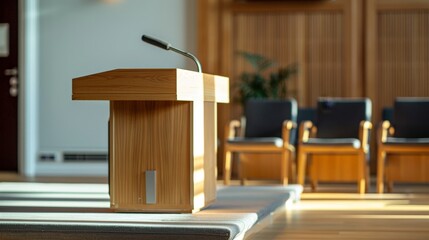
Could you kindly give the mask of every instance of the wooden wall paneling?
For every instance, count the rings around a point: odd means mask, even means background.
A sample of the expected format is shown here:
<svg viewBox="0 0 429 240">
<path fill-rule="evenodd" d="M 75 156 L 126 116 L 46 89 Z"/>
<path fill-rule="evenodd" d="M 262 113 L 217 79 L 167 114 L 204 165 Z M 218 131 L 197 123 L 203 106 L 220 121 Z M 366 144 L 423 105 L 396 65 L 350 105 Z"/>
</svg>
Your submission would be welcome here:
<svg viewBox="0 0 429 240">
<path fill-rule="evenodd" d="M 269 58 L 274 59 L 278 62 L 277 68 L 286 66 L 286 65 L 295 63 L 297 58 L 296 40 L 297 30 L 297 18 L 296 14 L 260 14 L 238 13 L 234 15 L 234 30 L 233 45 L 234 53 L 241 51 L 250 52 L 260 54 Z M 240 74 L 245 71 L 253 71 L 248 63 L 235 53 L 233 59 L 233 66 L 232 73 L 235 83 L 238 83 Z M 242 115 L 242 109 L 238 102 L 233 102 L 231 115 L 236 119 Z M 297 82 L 295 77 L 289 80 L 289 87 L 292 92 L 296 92 Z M 238 93 L 236 88 L 231 91 L 236 97 Z"/>
<path fill-rule="evenodd" d="M 230 76 L 231 68 L 231 60 L 233 55 L 232 50 L 232 39 L 233 35 L 232 30 L 232 13 L 226 9 L 226 5 L 233 0 L 219 0 L 220 4 L 219 9 L 219 13 L 220 19 L 218 33 L 216 36 L 219 38 L 219 45 L 217 50 L 220 55 L 218 59 L 219 63 L 217 71 L 223 74 L 223 76 Z M 217 118 L 218 126 L 218 139 L 224 139 L 224 134 L 223 130 L 225 125 L 232 119 L 230 115 L 230 106 L 234 99 L 233 90 L 234 82 L 232 78 L 230 78 L 230 96 L 231 100 L 228 105 L 222 104 L 218 104 L 218 114 Z M 219 172 L 218 176 L 222 176 L 223 162 L 223 154 L 218 154 L 217 159 L 218 172 Z M 218 153 L 222 153 L 223 153 L 223 146 L 221 143 L 218 149 Z M 234 170 L 237 169 L 236 161 L 233 166 L 234 171 L 233 174 L 237 176 L 237 171 Z"/>
<path fill-rule="evenodd" d="M 427 0 L 366 0 L 369 1 L 374 1 L 376 5 L 375 5 L 377 10 L 387 11 L 392 10 L 390 11 L 407 10 L 413 10 L 424 9 L 428 10 L 429 9 L 428 2 Z"/>
<path fill-rule="evenodd" d="M 346 2 L 350 0 L 323 1 L 314 1 L 310 2 L 300 1 L 255 1 L 251 2 L 241 1 L 228 1 L 226 5 L 227 8 L 234 12 L 272 13 L 276 13 L 308 11 L 332 11 L 339 10 L 343 9 L 345 1 Z"/>
<path fill-rule="evenodd" d="M 202 0 L 203 11 L 198 16 L 206 16 L 212 21 L 216 21 L 207 11 L 218 11 L 219 21 L 218 35 L 219 40 L 217 47 L 200 36 L 198 45 L 218 49 L 219 63 L 216 73 L 229 76 L 231 80 L 231 98 L 234 99 L 234 86 L 238 75 L 249 67 L 239 58 L 235 54 L 237 50 L 256 52 L 277 60 L 280 67 L 293 62 L 298 62 L 300 74 L 289 82 L 290 89 L 295 91 L 294 97 L 298 100 L 299 106 L 314 106 L 318 96 L 362 96 L 363 82 L 361 78 L 362 68 L 361 54 L 362 48 L 362 40 L 357 37 L 362 29 L 361 22 L 362 2 L 357 0 L 320 1 L 302 2 L 291 1 L 273 2 L 246 2 L 227 0 L 218 0 L 219 8 L 206 7 L 215 0 Z M 224 125 L 232 119 L 238 119 L 242 113 L 240 105 L 233 103 L 228 106 L 219 107 L 218 122 L 222 130 Z M 219 155 L 218 163 L 222 163 L 223 156 Z M 222 140 L 224 131 L 220 131 L 218 134 Z M 200 33 L 204 35 L 207 31 L 203 29 Z M 206 26 L 211 23 L 202 21 Z M 209 52 L 202 50 L 203 55 Z"/>
<path fill-rule="evenodd" d="M 376 0 L 378 1 L 368 0 L 366 4 L 366 84 L 367 82 L 366 93 L 373 101 L 373 122 L 377 125 L 381 120 L 381 113 L 383 108 L 392 107 L 395 97 L 429 97 L 429 86 L 428 82 L 429 72 L 429 1 L 425 0 Z M 413 164 L 426 157 L 423 156 L 403 155 L 401 156 L 388 156 L 387 160 L 392 168 L 390 176 L 400 181 L 404 179 L 404 172 L 415 173 L 421 173 L 421 168 L 426 165 Z M 404 169 L 400 161 L 414 162 Z M 375 164 L 372 164 L 372 172 L 375 172 Z M 429 172 L 429 168 L 424 171 Z"/>
<path fill-rule="evenodd" d="M 350 55 L 349 57 L 350 61 L 350 81 L 349 81 L 347 96 L 354 97 L 364 97 L 365 82 L 363 78 L 364 77 L 363 64 L 363 39 L 363 4 L 361 0 L 355 0 L 349 2 L 350 5 L 345 8 L 346 15 L 348 20 L 346 26 L 350 26 L 349 27 L 350 34 L 346 34 L 350 39 L 345 41 L 346 45 L 351 44 L 345 48 L 349 49 Z M 346 59 L 348 58 L 346 55 Z"/>
<path fill-rule="evenodd" d="M 308 49 L 305 47 L 306 43 L 305 41 L 306 37 L 306 29 L 305 27 L 307 23 L 307 19 L 304 13 L 301 12 L 296 15 L 297 18 L 296 25 L 297 23 L 296 40 L 297 41 L 296 46 L 297 54 L 296 54 L 299 71 L 296 77 L 296 88 L 297 92 L 295 97 L 298 103 L 302 106 L 308 106 L 311 104 L 307 100 L 304 93 L 307 88 L 307 64 L 301 64 L 307 61 L 307 55 Z"/>
<path fill-rule="evenodd" d="M 378 28 L 376 23 L 377 15 L 375 9 L 376 1 L 370 0 L 365 1 L 365 69 L 365 86 L 366 96 L 372 100 L 372 121 L 375 128 L 378 128 L 378 123 L 380 120 L 380 116 L 378 110 L 379 109 L 378 102 L 375 98 L 377 97 L 376 88 L 377 90 L 377 78 L 376 74 L 377 68 L 376 64 L 377 54 L 377 50 L 376 45 Z M 376 173 L 376 160 L 374 156 L 376 156 L 376 131 L 371 131 L 371 143 L 370 154 L 371 158 L 370 165 L 370 169 L 371 173 Z"/>
<path fill-rule="evenodd" d="M 198 32 L 197 47 L 198 57 L 205 73 L 214 73 L 219 71 L 220 47 L 219 41 L 220 39 L 219 33 L 220 15 L 220 0 L 197 0 L 197 26 Z"/>
<path fill-rule="evenodd" d="M 230 48 L 231 28 L 230 13 L 224 10 L 226 5 L 230 0 L 197 0 L 198 32 L 198 56 L 205 73 L 224 73 L 225 76 L 229 74 L 229 64 L 222 63 L 225 61 L 229 63 L 229 58 L 224 56 L 229 56 Z M 218 131 L 217 133 L 218 139 L 224 139 L 223 126 L 229 122 L 229 106 L 224 104 L 217 104 L 217 115 Z M 221 154 L 217 154 L 217 174 L 222 176 L 223 162 L 223 158 Z M 218 153 L 223 152 L 223 147 L 221 143 L 216 149 Z"/>
<path fill-rule="evenodd" d="M 256 13 L 240 12 L 233 15 L 233 21 L 234 32 L 233 43 L 234 52 L 241 51 L 256 53 L 275 59 L 278 63 L 278 67 L 286 66 L 288 64 L 292 64 L 293 59 L 298 59 L 297 55 L 298 51 L 296 47 L 298 34 L 297 21 L 303 18 L 294 13 L 288 14 L 268 14 Z M 240 159 L 239 166 L 235 167 L 236 170 L 241 169 L 236 175 L 240 175 L 241 178 L 250 179 L 268 179 L 279 180 L 279 175 L 272 170 L 280 168 L 280 155 L 272 154 L 240 154 Z M 240 57 L 235 54 L 233 64 L 233 75 L 237 80 L 242 71 L 252 71 L 249 65 Z M 241 105 L 236 102 L 231 105 L 230 111 L 233 119 L 240 119 L 242 112 Z M 296 93 L 297 91 L 297 83 L 296 78 L 291 78 L 288 85 L 290 91 Z"/>
<path fill-rule="evenodd" d="M 378 0 L 378 1 L 366 1 L 366 13 L 367 17 L 366 28 L 366 72 L 367 84 L 366 93 L 373 101 L 374 115 L 376 122 L 380 121 L 382 108 L 392 106 L 394 98 L 400 96 L 429 96 L 429 87 L 427 83 L 428 71 L 428 58 L 429 54 L 428 45 L 429 38 L 428 31 L 429 1 L 390 1 Z"/>
<path fill-rule="evenodd" d="M 305 63 L 307 70 L 307 90 L 301 94 L 305 95 L 310 106 L 315 106 L 316 102 L 319 97 L 339 97 L 343 96 L 345 88 L 343 79 L 346 78 L 343 67 L 344 59 L 344 48 L 342 12 L 314 12 L 307 15 L 308 20 L 306 40 L 307 44 L 307 58 Z"/>
<path fill-rule="evenodd" d="M 377 69 L 376 62 L 377 56 L 376 45 L 377 37 L 376 35 L 378 30 L 376 22 L 377 15 L 375 10 L 376 2 L 377 1 L 369 0 L 365 2 L 366 6 L 366 20 L 365 24 L 366 32 L 366 38 L 365 59 L 366 87 L 367 85 L 366 92 L 367 96 L 372 99 L 373 112 L 372 116 L 375 117 L 377 112 L 373 110 L 378 108 L 378 101 L 375 101 L 377 85 L 376 77 Z M 380 119 L 378 118 L 373 118 L 373 120 Z"/>
</svg>

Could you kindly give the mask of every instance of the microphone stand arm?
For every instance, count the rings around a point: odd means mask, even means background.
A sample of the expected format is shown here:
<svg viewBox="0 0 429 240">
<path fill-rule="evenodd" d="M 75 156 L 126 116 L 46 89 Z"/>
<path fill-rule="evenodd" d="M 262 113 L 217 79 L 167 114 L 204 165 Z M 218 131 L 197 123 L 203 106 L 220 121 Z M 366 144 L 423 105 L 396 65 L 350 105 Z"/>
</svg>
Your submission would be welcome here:
<svg viewBox="0 0 429 240">
<path fill-rule="evenodd" d="M 197 66 L 198 70 L 198 72 L 202 73 L 202 68 L 200 63 L 196 56 L 195 56 L 192 54 L 188 52 L 183 51 L 179 49 L 175 48 L 171 46 L 170 46 L 169 50 L 171 50 L 175 52 L 190 58 L 194 61 Z"/>
<path fill-rule="evenodd" d="M 202 70 L 201 65 L 197 57 L 192 54 L 176 48 L 171 46 L 172 45 L 168 43 L 152 37 L 146 35 L 142 35 L 142 39 L 143 41 L 155 46 L 156 46 L 165 50 L 171 50 L 175 52 L 185 56 L 192 59 L 196 64 L 198 68 L 198 72 L 202 73 Z"/>
</svg>

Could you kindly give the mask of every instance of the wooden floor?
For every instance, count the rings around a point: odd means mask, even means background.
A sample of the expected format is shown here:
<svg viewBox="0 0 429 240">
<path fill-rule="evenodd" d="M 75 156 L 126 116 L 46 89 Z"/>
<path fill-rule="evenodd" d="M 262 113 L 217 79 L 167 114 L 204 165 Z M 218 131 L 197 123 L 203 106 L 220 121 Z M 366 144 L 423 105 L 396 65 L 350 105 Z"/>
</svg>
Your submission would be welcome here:
<svg viewBox="0 0 429 240">
<path fill-rule="evenodd" d="M 362 195 L 351 192 L 356 190 L 355 185 L 328 185 L 320 188 L 318 193 L 312 193 L 306 188 L 302 196 L 301 202 L 278 211 L 247 235 L 246 239 L 288 239 L 392 239 L 429 239 L 429 184 L 403 185 L 394 186 L 395 193 L 385 194 L 370 193 Z"/>
<path fill-rule="evenodd" d="M 424 239 L 429 240 L 429 184 L 395 184 L 394 193 L 384 194 L 375 194 L 375 184 L 371 185 L 370 193 L 361 195 L 356 193 L 356 184 L 320 184 L 317 193 L 312 193 L 309 187 L 306 187 L 300 202 L 286 207 L 277 211 L 265 220 L 261 222 L 246 235 L 246 239 L 288 239 L 373 239 Z M 107 182 L 106 178 L 24 178 L 0 173 L 0 181 L 74 182 Z M 249 183 L 251 185 L 261 183 Z"/>
</svg>

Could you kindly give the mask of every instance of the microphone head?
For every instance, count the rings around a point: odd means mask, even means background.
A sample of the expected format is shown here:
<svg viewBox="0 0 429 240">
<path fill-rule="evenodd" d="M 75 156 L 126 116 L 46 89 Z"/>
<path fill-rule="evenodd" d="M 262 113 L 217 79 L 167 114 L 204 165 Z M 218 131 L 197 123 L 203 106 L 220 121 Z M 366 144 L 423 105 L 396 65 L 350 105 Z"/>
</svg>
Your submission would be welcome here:
<svg viewBox="0 0 429 240">
<path fill-rule="evenodd" d="M 142 35 L 142 41 L 144 41 L 145 42 L 161 48 L 166 50 L 170 50 L 171 45 L 170 44 L 165 42 L 152 37 L 146 35 Z"/>
</svg>

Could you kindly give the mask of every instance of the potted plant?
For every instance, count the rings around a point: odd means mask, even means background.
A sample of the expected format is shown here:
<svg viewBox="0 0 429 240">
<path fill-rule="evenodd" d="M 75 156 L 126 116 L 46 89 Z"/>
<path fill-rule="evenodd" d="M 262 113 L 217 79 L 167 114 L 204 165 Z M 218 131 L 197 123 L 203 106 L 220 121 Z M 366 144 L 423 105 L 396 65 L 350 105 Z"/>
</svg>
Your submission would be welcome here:
<svg viewBox="0 0 429 240">
<path fill-rule="evenodd" d="M 284 67 L 276 68 L 274 67 L 278 64 L 273 60 L 267 58 L 261 55 L 247 52 L 238 52 L 239 56 L 252 66 L 252 71 L 245 71 L 239 75 L 239 80 L 234 87 L 238 94 L 237 98 L 244 110 L 244 106 L 249 99 L 260 99 L 260 101 L 265 101 L 268 99 L 285 99 L 291 95 L 290 89 L 288 89 L 287 83 L 290 78 L 298 72 L 297 64 L 291 64 Z M 268 172 L 260 170 L 262 166 L 280 166 L 271 160 L 278 158 L 280 163 L 281 156 L 274 155 L 267 153 L 255 153 L 248 152 L 239 154 L 240 160 L 240 172 L 247 172 L 244 169 L 252 167 L 254 170 L 249 172 L 253 173 L 261 171 L 264 176 Z M 243 115 L 241 118 L 241 130 L 238 135 L 243 136 L 246 123 L 246 119 Z M 252 176 L 247 173 L 246 177 L 254 178 Z M 267 165 L 266 158 L 271 159 Z M 274 175 L 273 179 L 277 179 L 278 177 Z M 256 174 L 258 178 L 261 175 Z"/>
<path fill-rule="evenodd" d="M 277 70 L 270 73 L 266 73 L 267 70 L 273 67 L 277 64 L 275 61 L 260 55 L 246 52 L 238 52 L 239 56 L 243 57 L 253 68 L 253 72 L 243 72 L 240 76 L 240 80 L 237 85 L 239 93 L 238 99 L 243 107 L 247 100 L 252 98 L 261 99 L 285 99 L 290 93 L 288 92 L 287 83 L 291 76 L 297 73 L 297 68 L 296 64 L 291 64 L 285 67 L 282 67 Z"/>
</svg>

